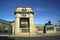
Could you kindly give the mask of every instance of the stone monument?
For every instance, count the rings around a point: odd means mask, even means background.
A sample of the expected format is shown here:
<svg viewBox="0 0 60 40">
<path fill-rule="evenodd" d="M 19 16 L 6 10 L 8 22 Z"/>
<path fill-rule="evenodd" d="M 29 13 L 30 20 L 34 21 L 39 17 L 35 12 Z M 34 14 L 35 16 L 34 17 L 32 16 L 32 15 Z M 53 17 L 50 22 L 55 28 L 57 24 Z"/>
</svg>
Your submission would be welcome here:
<svg viewBox="0 0 60 40">
<path fill-rule="evenodd" d="M 13 27 L 14 31 L 14 35 L 32 35 L 36 34 L 36 28 L 34 24 L 34 20 L 33 17 L 34 13 L 31 7 L 29 6 L 18 6 L 15 11 L 14 14 L 15 14 L 15 18 L 14 29 Z"/>
</svg>

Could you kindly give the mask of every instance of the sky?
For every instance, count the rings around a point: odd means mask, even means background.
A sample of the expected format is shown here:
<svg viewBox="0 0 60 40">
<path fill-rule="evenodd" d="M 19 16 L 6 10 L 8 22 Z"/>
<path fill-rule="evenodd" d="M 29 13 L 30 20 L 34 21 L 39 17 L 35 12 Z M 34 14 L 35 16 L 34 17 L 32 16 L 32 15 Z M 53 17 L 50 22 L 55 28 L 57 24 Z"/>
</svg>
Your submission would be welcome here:
<svg viewBox="0 0 60 40">
<path fill-rule="evenodd" d="M 17 6 L 31 6 L 34 12 L 34 23 L 37 24 L 44 24 L 48 22 L 50 20 L 53 24 L 58 22 L 59 19 L 60 21 L 60 0 L 0 0 L 0 19 L 7 20 L 7 21 L 11 21 L 15 20 L 15 16 L 13 12 L 15 11 Z"/>
</svg>

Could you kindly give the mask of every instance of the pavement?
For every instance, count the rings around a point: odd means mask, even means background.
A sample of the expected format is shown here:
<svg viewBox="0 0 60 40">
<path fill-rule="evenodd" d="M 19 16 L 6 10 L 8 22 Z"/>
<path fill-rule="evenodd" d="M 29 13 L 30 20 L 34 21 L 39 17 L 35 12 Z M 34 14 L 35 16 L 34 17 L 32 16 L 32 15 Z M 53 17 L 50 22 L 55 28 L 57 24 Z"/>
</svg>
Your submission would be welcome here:
<svg viewBox="0 0 60 40">
<path fill-rule="evenodd" d="M 0 35 L 0 40 L 60 40 L 60 33 L 53 33 L 51 34 L 41 34 L 30 36 L 22 36 L 10 35 Z"/>
<path fill-rule="evenodd" d="M 3 35 L 0 34 L 0 36 L 5 37 L 37 37 L 48 36 L 59 36 L 60 34 L 60 33 L 48 33 L 44 34 L 40 34 L 29 36 L 31 35 L 24 35 L 26 36 L 22 35 L 5 35 L 1 34 Z"/>
<path fill-rule="evenodd" d="M 41 36 L 39 37 L 0 37 L 0 40 L 60 40 L 60 36 Z"/>
</svg>

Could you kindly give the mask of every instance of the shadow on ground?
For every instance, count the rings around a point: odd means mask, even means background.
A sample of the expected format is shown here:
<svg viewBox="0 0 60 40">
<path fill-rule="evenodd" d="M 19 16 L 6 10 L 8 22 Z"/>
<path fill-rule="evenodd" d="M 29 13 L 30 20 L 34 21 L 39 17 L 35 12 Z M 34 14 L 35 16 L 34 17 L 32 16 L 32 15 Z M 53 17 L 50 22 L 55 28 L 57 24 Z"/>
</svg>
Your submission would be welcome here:
<svg viewBox="0 0 60 40">
<path fill-rule="evenodd" d="M 0 40 L 16 40 L 14 38 L 6 37 L 4 37 L 0 36 Z"/>
<path fill-rule="evenodd" d="M 0 37 L 0 40 L 60 40 L 60 36 L 42 36 L 40 37 Z"/>
</svg>

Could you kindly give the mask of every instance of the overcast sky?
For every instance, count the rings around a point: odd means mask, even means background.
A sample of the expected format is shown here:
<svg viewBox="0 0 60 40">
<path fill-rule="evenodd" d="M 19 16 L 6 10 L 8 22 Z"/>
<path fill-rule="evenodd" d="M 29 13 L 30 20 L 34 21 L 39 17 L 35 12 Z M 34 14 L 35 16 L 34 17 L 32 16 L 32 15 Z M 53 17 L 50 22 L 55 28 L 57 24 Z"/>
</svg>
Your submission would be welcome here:
<svg viewBox="0 0 60 40">
<path fill-rule="evenodd" d="M 14 14 L 10 14 L 14 11 L 15 11 L 17 6 L 31 6 L 34 12 L 35 12 L 34 19 L 34 23 L 39 24 L 44 24 L 48 21 L 51 20 L 52 23 L 57 23 L 58 20 L 60 20 L 60 0 L 0 0 L 0 19 L 11 21 L 15 19 L 14 16 L 15 18 Z"/>
</svg>

